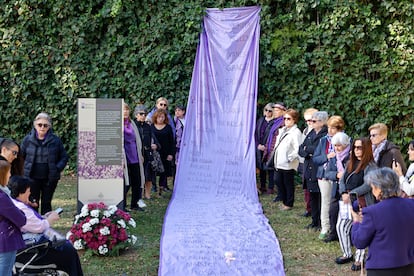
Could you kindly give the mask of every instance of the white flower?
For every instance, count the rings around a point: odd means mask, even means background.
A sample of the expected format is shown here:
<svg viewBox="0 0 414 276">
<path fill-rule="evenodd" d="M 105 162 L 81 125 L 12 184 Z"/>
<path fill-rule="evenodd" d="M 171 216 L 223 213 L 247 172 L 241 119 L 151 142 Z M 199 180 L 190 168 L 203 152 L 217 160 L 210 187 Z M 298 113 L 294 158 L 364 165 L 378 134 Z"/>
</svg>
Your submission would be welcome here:
<svg viewBox="0 0 414 276">
<path fill-rule="evenodd" d="M 102 245 L 98 247 L 98 250 L 100 254 L 104 255 L 109 252 L 108 251 L 107 245 Z"/>
<path fill-rule="evenodd" d="M 101 228 L 99 232 L 103 235 L 109 235 L 110 233 L 110 231 L 108 227 L 106 226 L 102 228 Z"/>
<path fill-rule="evenodd" d="M 136 227 L 136 223 L 134 219 L 133 220 L 132 216 L 128 222 L 128 224 L 135 228 Z"/>
<path fill-rule="evenodd" d="M 91 224 L 90 223 L 86 223 L 82 225 L 82 232 L 85 233 L 92 230 Z"/>
<path fill-rule="evenodd" d="M 113 214 L 118 210 L 117 206 L 113 205 L 111 205 L 108 207 L 108 211 L 112 214 Z"/>
<path fill-rule="evenodd" d="M 117 222 L 122 228 L 126 228 L 126 225 L 124 220 L 122 219 L 118 220 Z"/>
<path fill-rule="evenodd" d="M 92 225 L 94 225 L 99 223 L 99 219 L 97 218 L 93 218 L 88 222 Z"/>
<path fill-rule="evenodd" d="M 135 244 L 137 240 L 137 237 L 135 235 L 131 235 L 130 239 L 129 240 L 130 243 Z"/>
<path fill-rule="evenodd" d="M 97 209 L 93 210 L 90 212 L 90 215 L 93 217 L 97 217 L 95 218 L 99 217 L 99 215 L 100 211 Z"/>
<path fill-rule="evenodd" d="M 73 245 L 76 250 L 80 250 L 84 248 L 82 242 L 82 240 L 78 239 L 80 240 L 76 240 Z"/>
<path fill-rule="evenodd" d="M 87 205 L 83 205 L 83 207 L 81 209 L 81 213 L 78 215 L 81 217 L 87 217 L 89 214 L 88 206 Z"/>
<path fill-rule="evenodd" d="M 111 213 L 107 210 L 106 209 L 103 213 L 104 217 L 105 217 L 109 218 L 111 215 Z"/>
</svg>

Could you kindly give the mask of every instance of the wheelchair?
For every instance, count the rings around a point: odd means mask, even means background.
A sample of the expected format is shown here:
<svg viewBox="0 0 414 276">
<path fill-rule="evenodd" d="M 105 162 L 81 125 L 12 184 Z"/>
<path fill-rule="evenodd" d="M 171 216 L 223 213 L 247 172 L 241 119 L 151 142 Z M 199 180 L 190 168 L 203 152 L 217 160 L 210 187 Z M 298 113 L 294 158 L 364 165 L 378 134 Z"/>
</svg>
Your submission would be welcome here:
<svg viewBox="0 0 414 276">
<path fill-rule="evenodd" d="M 37 264 L 38 261 L 45 257 L 48 252 L 49 248 L 55 248 L 61 245 L 66 241 L 62 240 L 53 240 L 53 241 L 45 239 L 38 240 L 34 239 L 25 240 L 26 247 L 18 251 L 16 255 L 16 259 L 15 264 L 13 270 L 13 276 L 70 276 L 65 272 L 57 269 L 57 265 L 52 263 L 48 264 Z"/>
</svg>

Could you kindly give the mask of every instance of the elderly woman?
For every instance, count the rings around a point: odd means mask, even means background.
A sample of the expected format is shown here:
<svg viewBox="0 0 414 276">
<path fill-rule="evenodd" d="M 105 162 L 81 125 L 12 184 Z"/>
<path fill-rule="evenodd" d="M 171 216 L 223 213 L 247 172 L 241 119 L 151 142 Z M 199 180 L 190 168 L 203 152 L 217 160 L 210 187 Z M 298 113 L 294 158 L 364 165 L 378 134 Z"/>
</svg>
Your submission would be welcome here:
<svg viewBox="0 0 414 276">
<path fill-rule="evenodd" d="M 299 112 L 293 109 L 289 109 L 285 112 L 284 119 L 284 127 L 281 128 L 277 137 L 274 152 L 275 181 L 279 183 L 279 195 L 282 200 L 281 210 L 289 210 L 293 207 L 294 201 L 294 193 L 295 189 L 294 180 L 294 176 L 299 164 L 299 158 L 298 151 L 302 138 L 302 134 L 296 124 L 299 118 Z"/>
<path fill-rule="evenodd" d="M 414 163 L 412 163 L 411 164 L 408 169 L 406 175 L 404 176 L 401 164 L 396 161 L 393 165 L 393 169 L 397 174 L 399 177 L 400 183 L 400 187 L 402 191 L 403 196 L 413 197 L 414 195 Z M 414 140 L 412 140 L 409 144 L 407 153 L 410 161 L 414 162 Z"/>
<path fill-rule="evenodd" d="M 255 132 L 256 156 L 256 167 L 259 171 L 260 189 L 261 193 L 263 194 L 267 192 L 266 185 L 266 179 L 268 176 L 269 185 L 268 183 L 268 188 L 273 190 L 274 185 L 273 174 L 273 170 L 266 170 L 264 167 L 264 161 L 268 161 L 263 159 L 264 153 L 266 148 L 266 144 L 267 138 L 269 134 L 268 132 L 274 121 L 273 118 L 273 103 L 267 103 L 263 109 L 263 115 L 257 120 Z"/>
<path fill-rule="evenodd" d="M 31 189 L 32 193 L 32 198 L 38 202 L 40 201 L 40 206 L 41 214 L 44 214 L 52 210 L 51 202 L 60 176 L 68 161 L 68 156 L 65 150 L 62 142 L 59 137 L 54 134 L 52 128 L 52 121 L 50 117 L 47 113 L 42 112 L 37 115 L 33 122 L 33 129 L 23 140 L 21 146 L 21 154 L 24 159 L 24 176 L 31 178 L 33 181 Z"/>
<path fill-rule="evenodd" d="M 334 147 L 335 157 L 330 158 L 326 166 L 324 175 L 332 184 L 332 188 L 330 196 L 329 211 L 329 226 L 330 224 L 329 234 L 324 241 L 326 242 L 330 242 L 338 239 L 336 229 L 336 225 L 338 217 L 339 207 L 339 187 L 338 183 L 344 173 L 347 163 L 349 159 L 350 151 L 350 146 L 351 140 L 349 136 L 343 132 L 338 132 L 332 137 L 331 142 Z"/>
<path fill-rule="evenodd" d="M 330 160 L 335 158 L 336 155 L 334 145 L 331 141 L 333 136 L 337 133 L 344 131 L 345 123 L 341 116 L 334 115 L 329 118 L 327 122 L 328 132 L 326 136 L 322 137 L 316 149 L 312 158 L 315 165 L 318 166 L 317 171 L 318 184 L 321 195 L 321 231 L 319 235 L 319 239 L 323 239 L 327 238 L 328 233 L 330 229 L 329 210 L 331 199 L 332 189 L 333 185 L 333 181 L 336 180 L 336 174 L 334 179 L 330 179 L 328 175 L 326 169 Z"/>
<path fill-rule="evenodd" d="M 328 113 L 325 111 L 317 111 L 312 116 L 312 125 L 313 129 L 309 132 L 305 139 L 299 148 L 299 155 L 304 158 L 303 177 L 303 186 L 309 191 L 310 197 L 311 212 L 312 222 L 305 228 L 316 230 L 320 228 L 320 191 L 318 185 L 316 174 L 316 166 L 314 163 L 312 158 L 316 148 L 318 146 L 320 139 L 327 134 L 327 127 Z"/>
<path fill-rule="evenodd" d="M 387 167 L 392 168 L 393 162 L 394 160 L 400 164 L 403 172 L 405 174 L 407 169 L 399 147 L 394 144 L 387 139 L 388 133 L 388 128 L 385 124 L 381 123 L 377 123 L 370 126 L 368 130 L 369 130 L 371 143 L 372 143 L 374 159 L 378 167 Z"/>
<path fill-rule="evenodd" d="M 11 196 L 14 200 L 13 201 L 14 205 L 24 213 L 27 221 L 21 228 L 24 237 L 26 233 L 35 233 L 40 234 L 46 231 L 54 223 L 61 217 L 54 211 L 49 212 L 43 217 L 38 214 L 29 204 L 30 188 L 30 179 L 19 176 L 14 176 L 10 178 L 8 185 L 11 191 Z M 45 265 L 53 263 L 57 265 L 57 268 L 64 271 L 70 275 L 83 275 L 83 274 L 79 258 L 77 252 L 69 241 L 67 241 L 56 248 L 49 248 L 49 249 L 44 257 L 31 263 L 37 265 L 41 264 Z M 30 256 L 25 256 L 24 254 L 18 258 L 20 262 L 26 262 Z"/>
<path fill-rule="evenodd" d="M 362 214 L 354 212 L 352 214 L 354 225 L 352 231 L 352 241 L 357 248 L 362 248 L 369 247 L 368 255 L 366 266 L 368 276 L 385 275 L 414 275 L 414 256 L 413 252 L 414 244 L 414 201 L 411 199 L 406 199 L 398 197 L 400 190 L 398 176 L 389 168 L 381 168 L 372 171 L 365 176 L 365 182 L 369 184 L 376 199 L 380 202 L 366 208 L 362 209 Z"/>
</svg>

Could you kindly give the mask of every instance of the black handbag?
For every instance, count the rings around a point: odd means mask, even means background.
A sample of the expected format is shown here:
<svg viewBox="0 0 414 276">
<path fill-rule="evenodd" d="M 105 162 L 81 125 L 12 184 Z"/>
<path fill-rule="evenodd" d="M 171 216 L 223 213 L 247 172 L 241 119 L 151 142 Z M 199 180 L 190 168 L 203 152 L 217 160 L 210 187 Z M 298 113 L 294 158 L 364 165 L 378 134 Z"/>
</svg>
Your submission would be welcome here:
<svg viewBox="0 0 414 276">
<path fill-rule="evenodd" d="M 154 150 L 153 150 L 152 154 L 152 158 L 153 160 L 151 162 L 152 170 L 157 173 L 163 173 L 165 170 L 162 162 L 161 157 L 158 151 Z"/>
</svg>

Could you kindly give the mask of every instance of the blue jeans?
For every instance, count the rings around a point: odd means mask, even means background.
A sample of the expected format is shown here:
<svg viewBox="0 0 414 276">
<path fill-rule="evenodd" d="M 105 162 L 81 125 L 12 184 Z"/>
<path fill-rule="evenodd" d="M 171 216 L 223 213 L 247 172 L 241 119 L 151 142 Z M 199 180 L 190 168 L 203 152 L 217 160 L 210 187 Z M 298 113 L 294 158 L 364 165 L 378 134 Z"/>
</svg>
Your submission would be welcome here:
<svg viewBox="0 0 414 276">
<path fill-rule="evenodd" d="M 11 252 L 6 252 L 0 253 L 0 275 L 8 276 L 12 275 L 12 270 L 15 262 L 16 254 L 17 251 L 9 251 Z"/>
</svg>

